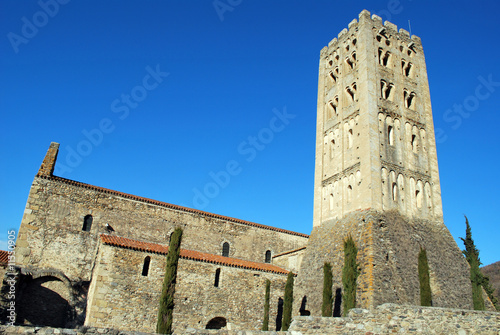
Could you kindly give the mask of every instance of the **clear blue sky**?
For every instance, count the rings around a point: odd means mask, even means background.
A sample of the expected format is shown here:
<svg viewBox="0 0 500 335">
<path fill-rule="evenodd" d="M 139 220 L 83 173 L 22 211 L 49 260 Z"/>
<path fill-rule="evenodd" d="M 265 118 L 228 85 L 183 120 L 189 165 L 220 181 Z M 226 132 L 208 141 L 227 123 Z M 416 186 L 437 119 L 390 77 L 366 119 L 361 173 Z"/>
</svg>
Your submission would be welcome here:
<svg viewBox="0 0 500 335">
<path fill-rule="evenodd" d="M 62 143 L 56 173 L 63 177 L 133 194 L 306 233 L 312 229 L 315 128 L 319 51 L 365 8 L 406 29 L 410 19 L 412 33 L 422 38 L 427 64 L 438 144 L 438 155 L 446 225 L 456 239 L 465 235 L 464 214 L 468 215 L 484 265 L 500 260 L 499 247 L 500 226 L 498 213 L 500 181 L 497 177 L 500 163 L 498 134 L 500 95 L 500 53 L 498 16 L 500 3 L 496 1 L 290 1 L 220 0 L 216 11 L 213 1 L 62 1 L 56 8 L 51 0 L 44 10 L 37 1 L 2 0 L 0 4 L 0 65 L 1 157 L 0 240 L 7 240 L 7 229 L 19 227 L 30 186 L 51 141 Z M 234 174 L 217 189 L 213 188 L 211 173 L 229 170 Z M 268 130 L 276 112 L 284 113 L 295 115 L 273 132 Z M 259 143 L 259 150 L 251 151 L 251 138 L 260 134 L 266 143 Z M 94 144 L 89 145 L 85 133 L 93 135 Z M 196 190 L 208 197 L 195 199 Z M 81 153 L 80 158 L 70 154 L 73 150 Z"/>
</svg>

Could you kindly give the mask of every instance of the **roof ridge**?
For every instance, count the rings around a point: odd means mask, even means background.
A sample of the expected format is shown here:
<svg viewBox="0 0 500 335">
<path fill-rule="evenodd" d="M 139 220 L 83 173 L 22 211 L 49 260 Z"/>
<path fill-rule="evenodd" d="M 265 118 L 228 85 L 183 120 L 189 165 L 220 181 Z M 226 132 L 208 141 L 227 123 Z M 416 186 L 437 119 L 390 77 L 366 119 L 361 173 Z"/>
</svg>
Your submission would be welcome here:
<svg viewBox="0 0 500 335">
<path fill-rule="evenodd" d="M 293 235 L 309 238 L 309 235 L 284 229 L 235 218 L 213 213 L 191 208 L 164 202 L 152 199 L 134 195 L 97 186 L 72 180 L 57 176 L 49 176 L 37 175 L 38 178 L 53 180 L 76 186 L 87 188 L 102 192 L 116 195 L 134 200 L 140 201 L 157 205 L 177 210 L 201 214 L 208 216 L 251 226 L 264 229 L 271 230 Z"/>
<path fill-rule="evenodd" d="M 198 251 L 186 249 L 181 249 L 180 254 L 181 258 L 210 263 L 242 268 L 287 275 L 290 272 L 273 264 L 266 263 L 262 263 L 234 258 L 216 255 Z M 168 246 L 156 243 L 142 241 L 114 235 L 104 234 L 100 234 L 101 241 L 105 244 L 135 250 L 150 252 L 160 254 L 167 254 L 168 250 Z"/>
</svg>

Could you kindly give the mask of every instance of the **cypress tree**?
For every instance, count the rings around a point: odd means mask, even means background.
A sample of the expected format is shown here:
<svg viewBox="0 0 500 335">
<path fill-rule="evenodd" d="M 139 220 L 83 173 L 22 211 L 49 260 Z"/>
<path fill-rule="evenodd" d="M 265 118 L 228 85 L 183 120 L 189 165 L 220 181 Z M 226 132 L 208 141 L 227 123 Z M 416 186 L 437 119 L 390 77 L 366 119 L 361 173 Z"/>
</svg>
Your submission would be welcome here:
<svg viewBox="0 0 500 335">
<path fill-rule="evenodd" d="M 166 260 L 165 273 L 160 300 L 160 304 L 158 314 L 158 318 L 156 332 L 160 334 L 172 334 L 172 328 L 174 303 L 175 286 L 176 282 L 178 261 L 180 253 L 180 246 L 183 232 L 182 228 L 178 227 L 174 231 L 171 238 Z"/>
<path fill-rule="evenodd" d="M 291 323 L 292 315 L 293 292 L 294 280 L 294 274 L 291 272 L 289 272 L 286 283 L 285 288 L 284 300 L 283 309 L 283 316 L 282 331 L 287 331 Z"/>
<path fill-rule="evenodd" d="M 347 315 L 348 311 L 356 306 L 356 298 L 357 278 L 359 275 L 359 265 L 356 261 L 357 253 L 357 248 L 352 236 L 348 236 L 348 237 L 344 242 L 344 266 L 342 272 L 343 292 L 344 290 L 343 301 L 343 307 L 344 315 Z"/>
<path fill-rule="evenodd" d="M 474 309 L 477 310 L 484 310 L 485 308 L 484 300 L 482 294 L 483 276 L 479 268 L 481 264 L 479 257 L 479 251 L 476 247 L 472 238 L 471 229 L 467 218 L 465 215 L 466 225 L 466 237 L 460 239 L 463 241 L 466 249 L 462 251 L 466 258 L 466 259 L 470 266 L 470 278 L 472 286 L 472 294 Z"/>
<path fill-rule="evenodd" d="M 262 329 L 264 331 L 268 331 L 269 316 L 270 300 L 270 280 L 266 279 L 265 294 L 264 316 L 264 317 Z"/>
<path fill-rule="evenodd" d="M 323 269 L 324 271 L 323 293 L 322 316 L 325 317 L 332 317 L 332 306 L 333 302 L 332 287 L 333 282 L 332 279 L 332 268 L 330 263 L 326 262 L 325 261 Z"/>
<path fill-rule="evenodd" d="M 420 285 L 420 302 L 421 306 L 432 306 L 432 297 L 430 283 L 429 269 L 427 257 L 426 253 L 426 249 L 420 248 L 420 252 L 418 258 L 418 269 Z"/>
</svg>

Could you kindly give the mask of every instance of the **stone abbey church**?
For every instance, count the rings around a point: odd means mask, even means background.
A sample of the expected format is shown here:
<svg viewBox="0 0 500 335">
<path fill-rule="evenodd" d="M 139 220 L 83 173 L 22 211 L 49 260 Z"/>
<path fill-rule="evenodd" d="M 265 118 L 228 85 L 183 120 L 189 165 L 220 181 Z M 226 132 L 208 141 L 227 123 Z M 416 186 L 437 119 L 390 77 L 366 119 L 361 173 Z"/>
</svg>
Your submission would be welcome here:
<svg viewBox="0 0 500 335">
<path fill-rule="evenodd" d="M 31 187 L 15 248 L 18 277 L 16 292 L 17 323 L 62 327 L 93 326 L 154 332 L 170 234 L 178 225 L 184 229 L 175 295 L 174 330 L 220 328 L 258 330 L 262 327 L 266 278 L 271 281 L 270 329 L 280 329 L 285 282 L 289 271 L 296 273 L 293 315 L 321 315 L 324 261 L 331 262 L 333 269 L 333 289 L 337 303 L 342 299 L 343 240 L 350 234 L 357 244 L 360 269 L 357 285 L 357 307 L 372 309 L 383 303 L 419 305 L 418 253 L 422 247 L 427 250 L 433 306 L 472 309 L 472 301 L 469 267 L 443 221 L 440 185 L 429 88 L 421 39 L 364 10 L 320 52 L 319 71 L 313 229 L 310 236 L 304 234 L 153 200 L 63 178 L 53 175 L 59 144 L 51 144 Z"/>
</svg>

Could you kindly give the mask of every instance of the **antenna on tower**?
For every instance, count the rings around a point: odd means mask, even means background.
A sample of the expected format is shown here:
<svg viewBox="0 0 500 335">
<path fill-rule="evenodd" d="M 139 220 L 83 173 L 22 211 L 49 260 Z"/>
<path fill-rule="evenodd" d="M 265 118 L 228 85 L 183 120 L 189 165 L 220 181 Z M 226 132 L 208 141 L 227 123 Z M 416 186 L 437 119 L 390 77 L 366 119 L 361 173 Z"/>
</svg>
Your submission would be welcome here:
<svg viewBox="0 0 500 335">
<path fill-rule="evenodd" d="M 411 27 L 410 20 L 408 20 L 409 28 L 409 32 L 411 38 Z"/>
</svg>

